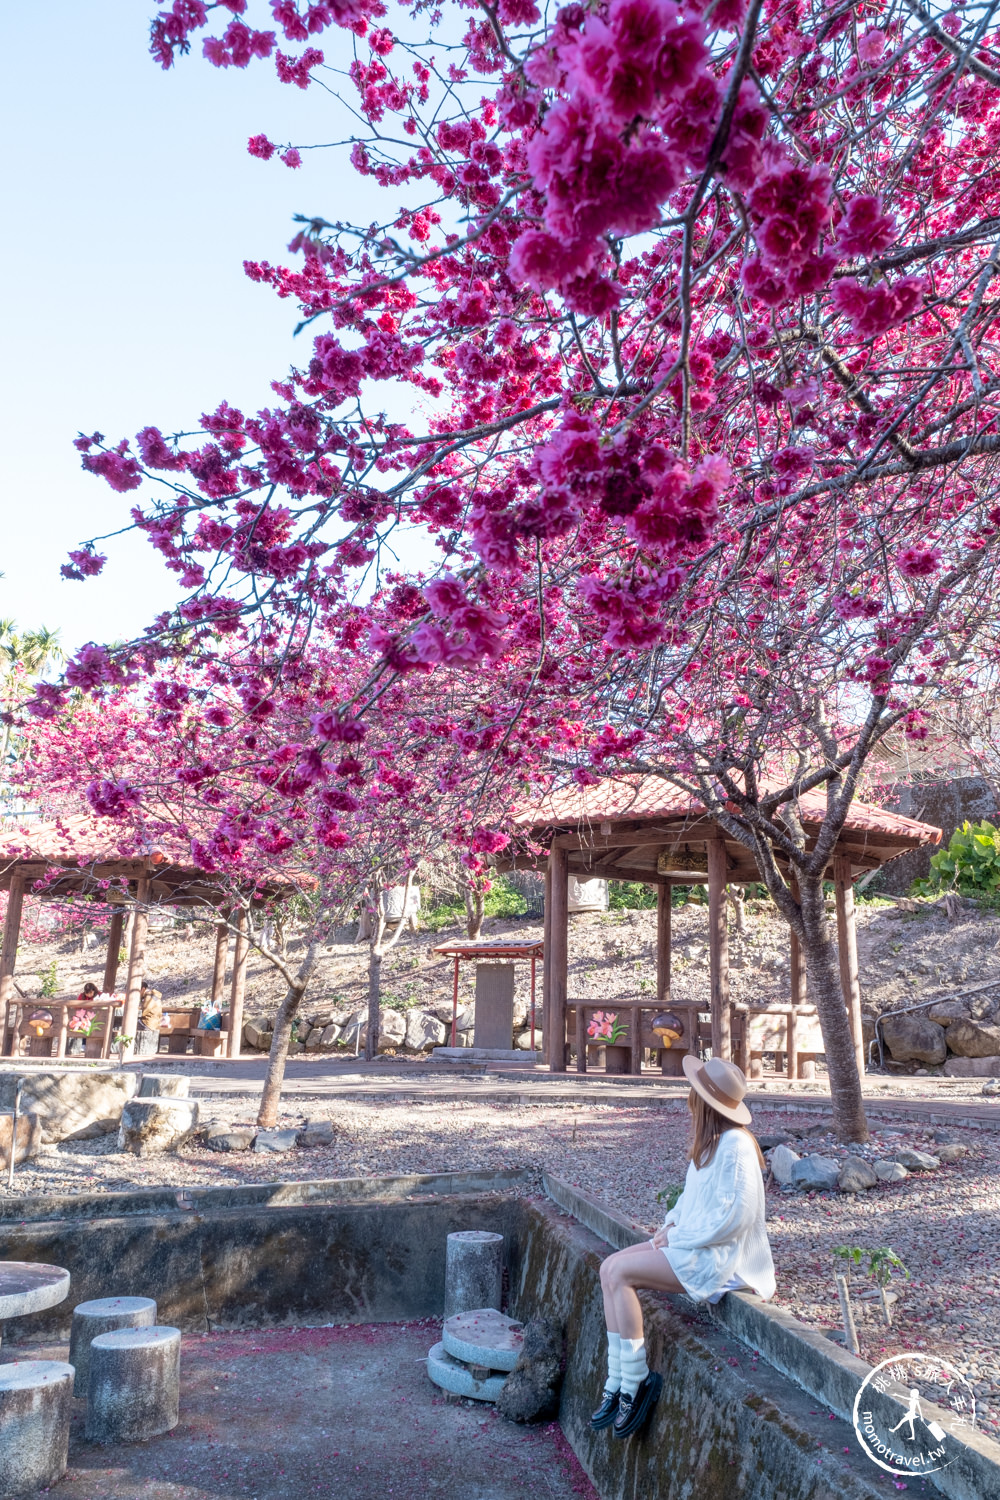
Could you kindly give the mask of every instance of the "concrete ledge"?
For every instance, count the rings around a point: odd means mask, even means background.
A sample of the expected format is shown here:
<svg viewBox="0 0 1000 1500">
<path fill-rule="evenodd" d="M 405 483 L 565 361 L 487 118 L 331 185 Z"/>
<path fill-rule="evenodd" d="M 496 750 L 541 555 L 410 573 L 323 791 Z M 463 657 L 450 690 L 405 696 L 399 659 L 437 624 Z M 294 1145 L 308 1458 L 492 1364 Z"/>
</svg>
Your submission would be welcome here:
<svg viewBox="0 0 1000 1500">
<path fill-rule="evenodd" d="M 702 1310 L 740 1341 L 760 1354 L 770 1365 L 847 1422 L 852 1422 L 855 1396 L 873 1367 L 830 1341 L 821 1332 L 803 1325 L 791 1313 L 765 1303 L 754 1294 L 731 1292 L 712 1308 L 679 1295 L 668 1300 L 695 1310 Z M 959 1456 L 945 1469 L 925 1478 L 950 1500 L 981 1500 L 1000 1495 L 1000 1446 L 974 1430 L 958 1435 L 951 1428 L 953 1413 L 924 1402 L 925 1412 L 949 1431 L 950 1442 L 959 1448 Z M 543 1188 L 553 1202 L 615 1248 L 624 1248 L 649 1237 L 648 1229 L 547 1172 L 543 1176 Z M 906 1393 L 901 1386 L 889 1385 L 885 1394 L 897 1403 L 901 1413 L 906 1408 Z"/>
<path fill-rule="evenodd" d="M 505 1192 L 537 1182 L 536 1174 L 526 1167 L 481 1171 L 280 1182 L 228 1187 L 139 1189 L 126 1192 L 12 1197 L 0 1199 L 0 1223 L 21 1223 L 169 1213 L 181 1210 L 202 1213 L 238 1208 L 260 1208 L 402 1200 L 413 1197 L 476 1193 Z"/>
</svg>

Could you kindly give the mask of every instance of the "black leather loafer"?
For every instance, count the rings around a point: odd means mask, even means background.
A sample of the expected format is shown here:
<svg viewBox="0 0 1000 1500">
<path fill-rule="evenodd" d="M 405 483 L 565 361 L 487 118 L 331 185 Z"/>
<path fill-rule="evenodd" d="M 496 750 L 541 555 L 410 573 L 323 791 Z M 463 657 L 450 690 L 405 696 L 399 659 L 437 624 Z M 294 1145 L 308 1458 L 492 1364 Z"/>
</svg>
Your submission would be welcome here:
<svg viewBox="0 0 1000 1500">
<path fill-rule="evenodd" d="M 620 1391 L 612 1392 L 606 1389 L 603 1393 L 601 1404 L 590 1418 L 590 1424 L 593 1430 L 600 1431 L 610 1426 L 614 1421 L 619 1409 Z"/>
<path fill-rule="evenodd" d="M 615 1438 L 624 1439 L 640 1429 L 646 1421 L 659 1398 L 662 1388 L 662 1378 L 658 1373 L 650 1372 L 632 1397 L 624 1392 L 620 1394 L 617 1414 L 613 1420 L 613 1434 Z"/>
</svg>

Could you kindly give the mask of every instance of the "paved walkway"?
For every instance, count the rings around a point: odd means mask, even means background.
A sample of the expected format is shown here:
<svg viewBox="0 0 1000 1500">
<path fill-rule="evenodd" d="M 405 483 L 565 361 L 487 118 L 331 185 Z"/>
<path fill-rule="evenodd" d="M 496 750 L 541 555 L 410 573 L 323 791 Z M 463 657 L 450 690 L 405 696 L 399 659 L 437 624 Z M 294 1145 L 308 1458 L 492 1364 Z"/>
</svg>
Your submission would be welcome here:
<svg viewBox="0 0 1000 1500">
<path fill-rule="evenodd" d="M 546 1067 L 496 1068 L 382 1057 L 374 1062 L 327 1055 L 289 1060 L 283 1090 L 284 1099 L 361 1101 L 553 1105 L 620 1104 L 632 1107 L 683 1107 L 689 1089 L 685 1080 L 666 1079 L 652 1069 L 640 1076 L 605 1075 L 601 1072 L 550 1074 Z M 863 1089 L 869 1113 L 880 1118 L 924 1119 L 933 1124 L 965 1122 L 975 1127 L 1000 1130 L 1000 1098 L 983 1097 L 979 1081 L 866 1075 Z M 231 1060 L 163 1056 L 126 1065 L 136 1071 L 183 1072 L 191 1078 L 191 1095 L 202 1098 L 256 1098 L 260 1092 L 268 1063 L 264 1055 Z M 747 1097 L 751 1106 L 828 1114 L 831 1096 L 824 1082 L 789 1084 L 776 1076 L 753 1085 Z M 16 1072 L 53 1068 L 48 1060 L 19 1060 Z M 12 1064 L 4 1059 L 0 1072 L 12 1070 Z"/>
</svg>

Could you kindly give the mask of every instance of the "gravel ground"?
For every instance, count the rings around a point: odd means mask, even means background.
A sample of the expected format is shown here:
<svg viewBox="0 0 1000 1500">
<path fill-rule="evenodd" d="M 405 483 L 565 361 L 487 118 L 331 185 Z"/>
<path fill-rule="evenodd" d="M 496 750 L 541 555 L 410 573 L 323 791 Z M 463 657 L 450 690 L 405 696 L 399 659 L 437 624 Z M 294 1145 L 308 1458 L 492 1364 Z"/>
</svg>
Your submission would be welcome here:
<svg viewBox="0 0 1000 1500">
<path fill-rule="evenodd" d="M 686 1167 L 687 1116 L 675 1108 L 600 1104 L 572 1106 L 433 1103 L 367 1103 L 358 1101 L 310 1107 L 308 1117 L 333 1120 L 336 1145 L 275 1156 L 213 1152 L 196 1144 L 174 1155 L 138 1160 L 118 1153 L 115 1136 L 63 1144 L 18 1171 L 15 1191 L 20 1194 L 110 1191 L 165 1184 L 189 1186 L 517 1166 L 552 1171 L 650 1227 L 663 1217 L 656 1192 L 682 1181 Z M 856 1302 L 862 1356 L 873 1363 L 903 1349 L 925 1349 L 951 1358 L 977 1387 L 980 1426 L 1000 1438 L 1000 1137 L 988 1131 L 965 1130 L 969 1154 L 960 1161 L 855 1195 L 789 1193 L 771 1182 L 767 1189 L 768 1222 L 778 1277 L 776 1300 L 808 1324 L 832 1329 L 839 1325 L 832 1252 L 835 1245 L 891 1246 L 907 1266 L 910 1279 L 894 1278 L 899 1297 L 892 1329 L 885 1328 L 878 1305 Z M 798 1116 L 757 1107 L 754 1126 L 760 1135 L 804 1132 L 795 1149 L 837 1157 L 847 1154 L 811 1115 Z M 888 1158 L 903 1145 L 934 1152 L 933 1127 L 877 1125 L 863 1155 Z M 251 1100 L 202 1104 L 202 1114 L 234 1124 L 252 1125 Z M 288 1110 L 280 1120 L 282 1126 L 300 1126 L 308 1115 Z M 857 1293 L 870 1285 L 864 1272 L 854 1272 Z"/>
</svg>

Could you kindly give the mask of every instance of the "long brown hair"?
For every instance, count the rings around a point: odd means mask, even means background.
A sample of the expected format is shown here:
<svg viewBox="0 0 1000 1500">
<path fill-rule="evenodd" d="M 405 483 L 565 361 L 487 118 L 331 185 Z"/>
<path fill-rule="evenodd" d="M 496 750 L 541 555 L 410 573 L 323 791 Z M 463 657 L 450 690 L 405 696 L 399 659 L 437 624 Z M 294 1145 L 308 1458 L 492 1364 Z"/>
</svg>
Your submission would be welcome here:
<svg viewBox="0 0 1000 1500">
<path fill-rule="evenodd" d="M 756 1137 L 745 1127 L 723 1116 L 692 1088 L 688 1097 L 688 1106 L 692 1116 L 692 1139 L 689 1158 L 698 1169 L 706 1167 L 714 1158 L 720 1139 L 725 1132 L 732 1130 L 743 1130 L 753 1142 L 761 1169 L 766 1165 Z"/>
</svg>

